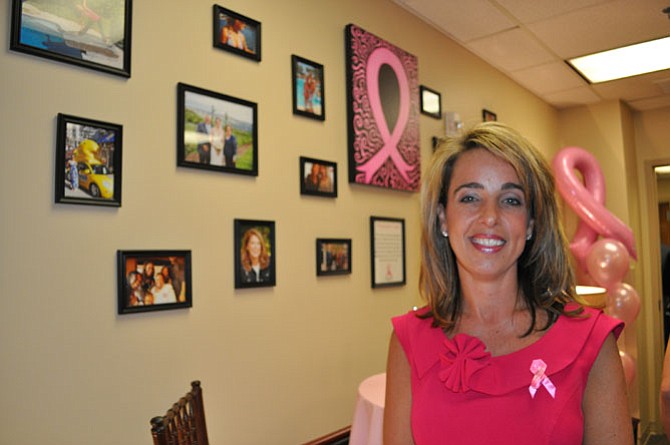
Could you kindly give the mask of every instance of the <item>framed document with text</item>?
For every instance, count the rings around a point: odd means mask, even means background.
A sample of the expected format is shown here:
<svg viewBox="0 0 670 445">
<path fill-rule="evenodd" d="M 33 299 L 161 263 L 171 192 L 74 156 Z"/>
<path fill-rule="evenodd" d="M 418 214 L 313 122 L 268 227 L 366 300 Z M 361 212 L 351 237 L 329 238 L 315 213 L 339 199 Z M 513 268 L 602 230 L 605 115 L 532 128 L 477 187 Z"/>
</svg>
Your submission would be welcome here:
<svg viewBox="0 0 670 445">
<path fill-rule="evenodd" d="M 391 286 L 398 286 L 406 284 L 405 248 L 405 224 L 404 219 L 377 217 L 371 216 L 370 221 L 371 247 L 371 280 L 373 288 Z"/>
</svg>

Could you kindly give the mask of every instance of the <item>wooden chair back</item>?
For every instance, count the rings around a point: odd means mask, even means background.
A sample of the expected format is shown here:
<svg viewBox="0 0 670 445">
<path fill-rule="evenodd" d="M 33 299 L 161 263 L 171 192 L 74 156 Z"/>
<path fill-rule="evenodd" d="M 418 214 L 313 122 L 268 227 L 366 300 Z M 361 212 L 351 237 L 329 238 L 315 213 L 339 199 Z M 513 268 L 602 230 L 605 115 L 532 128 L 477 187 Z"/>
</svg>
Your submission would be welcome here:
<svg viewBox="0 0 670 445">
<path fill-rule="evenodd" d="M 206 426 L 201 384 L 199 380 L 191 382 L 191 389 L 185 396 L 180 398 L 167 412 L 164 416 L 159 416 L 155 417 L 150 420 L 152 437 L 154 445 L 209 445 Z"/>
</svg>

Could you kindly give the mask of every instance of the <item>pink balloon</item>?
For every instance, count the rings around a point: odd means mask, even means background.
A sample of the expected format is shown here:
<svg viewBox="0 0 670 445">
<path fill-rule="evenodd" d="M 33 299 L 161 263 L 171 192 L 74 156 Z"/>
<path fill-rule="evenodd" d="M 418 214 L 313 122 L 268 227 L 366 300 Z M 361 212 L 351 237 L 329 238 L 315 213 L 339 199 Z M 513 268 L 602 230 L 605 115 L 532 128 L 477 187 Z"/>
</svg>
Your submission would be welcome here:
<svg viewBox="0 0 670 445">
<path fill-rule="evenodd" d="M 633 287 L 626 283 L 619 283 L 608 289 L 607 296 L 606 311 L 608 314 L 625 322 L 626 325 L 630 325 L 635 320 L 639 313 L 640 309 L 640 299 L 638 293 Z"/>
<path fill-rule="evenodd" d="M 558 190 L 566 202 L 575 212 L 579 216 L 580 220 L 576 235 L 570 246 L 572 252 L 581 267 L 586 270 L 585 260 L 590 246 L 589 241 L 595 241 L 594 232 L 604 237 L 616 239 L 623 243 L 632 257 L 636 259 L 635 241 L 632 230 L 619 219 L 605 208 L 605 182 L 603 174 L 595 157 L 584 149 L 576 147 L 566 147 L 557 154 L 553 161 L 553 166 Z M 581 173 L 584 179 L 584 185 L 575 174 L 575 169 Z"/>
<path fill-rule="evenodd" d="M 598 285 L 607 288 L 611 288 L 616 284 L 623 281 L 629 267 L 629 256 L 628 252 L 623 244 L 613 239 L 606 238 L 598 241 L 593 244 L 586 258 L 587 269 L 590 275 Z"/>
<path fill-rule="evenodd" d="M 625 379 L 627 386 L 630 386 L 636 375 L 635 362 L 633 358 L 629 355 L 623 351 L 619 351 L 620 357 L 622 364 L 624 372 Z"/>
</svg>

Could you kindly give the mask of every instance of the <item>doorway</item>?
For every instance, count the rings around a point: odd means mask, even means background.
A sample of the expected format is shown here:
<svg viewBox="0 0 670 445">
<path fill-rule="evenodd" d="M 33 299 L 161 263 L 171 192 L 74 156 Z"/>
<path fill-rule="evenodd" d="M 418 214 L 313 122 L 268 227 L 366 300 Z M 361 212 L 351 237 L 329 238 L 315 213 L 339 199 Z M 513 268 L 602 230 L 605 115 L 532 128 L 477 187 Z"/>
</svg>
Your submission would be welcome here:
<svg viewBox="0 0 670 445">
<path fill-rule="evenodd" d="M 660 265 L 661 269 L 660 272 L 662 288 L 662 293 L 664 336 L 664 346 L 667 346 L 670 335 L 670 165 L 663 165 L 654 167 L 656 180 L 658 207 L 659 237 L 661 258 Z"/>
</svg>

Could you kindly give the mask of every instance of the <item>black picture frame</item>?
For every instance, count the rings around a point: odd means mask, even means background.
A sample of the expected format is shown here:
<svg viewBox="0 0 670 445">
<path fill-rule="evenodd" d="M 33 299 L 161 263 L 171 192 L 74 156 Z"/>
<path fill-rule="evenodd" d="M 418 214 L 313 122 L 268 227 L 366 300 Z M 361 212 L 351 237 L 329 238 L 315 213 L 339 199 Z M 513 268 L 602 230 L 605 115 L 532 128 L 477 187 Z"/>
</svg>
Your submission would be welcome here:
<svg viewBox="0 0 670 445">
<path fill-rule="evenodd" d="M 12 0 L 10 49 L 14 51 L 129 78 L 131 74 L 131 44 L 132 0 L 107 0 L 100 5 L 92 8 L 83 0 L 72 7 L 56 1 L 28 2 L 20 0 Z"/>
<path fill-rule="evenodd" d="M 337 164 L 333 162 L 306 157 L 299 157 L 300 167 L 300 193 L 303 195 L 309 195 L 325 197 L 336 198 L 338 194 L 338 181 Z"/>
<path fill-rule="evenodd" d="M 326 238 L 316 238 L 316 276 L 340 275 L 351 274 L 352 268 L 352 243 L 351 239 Z"/>
<path fill-rule="evenodd" d="M 192 295 L 191 250 L 117 250 L 117 261 L 118 314 L 125 314 L 154 311 L 188 308 L 192 307 Z M 152 267 L 152 271 L 148 273 L 150 263 Z"/>
<path fill-rule="evenodd" d="M 177 125 L 177 166 L 254 176 L 258 176 L 258 117 L 257 104 L 253 102 L 178 82 Z M 231 127 L 230 139 L 227 133 L 227 125 Z M 216 123 L 220 119 L 220 128 Z"/>
<path fill-rule="evenodd" d="M 420 105 L 421 113 L 436 119 L 442 119 L 441 94 L 434 90 L 423 85 L 420 85 Z"/>
<path fill-rule="evenodd" d="M 213 46 L 219 49 L 259 62 L 261 61 L 261 23 L 255 20 L 238 13 L 215 4 L 213 7 Z"/>
<path fill-rule="evenodd" d="M 324 69 L 323 65 L 296 55 L 291 55 L 292 79 L 292 94 L 293 114 L 302 116 L 322 121 L 325 120 L 325 88 Z"/>
<path fill-rule="evenodd" d="M 120 207 L 122 202 L 122 172 L 123 130 L 122 125 L 59 113 L 57 117 L 57 125 L 55 171 L 55 203 L 75 204 Z"/>
<path fill-rule="evenodd" d="M 405 236 L 405 219 L 384 217 L 370 216 L 371 263 L 371 284 L 374 288 L 406 285 Z"/>
<path fill-rule="evenodd" d="M 482 121 L 485 122 L 497 121 L 497 114 L 491 111 L 486 109 L 482 109 Z"/>
<path fill-rule="evenodd" d="M 235 288 L 273 287 L 276 283 L 276 270 L 277 252 L 275 240 L 275 221 L 234 219 L 234 264 Z M 258 248 L 259 266 L 259 270 L 254 270 L 248 249 L 253 249 L 254 242 L 259 242 Z"/>
</svg>

